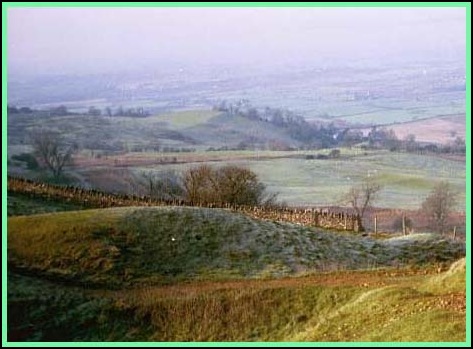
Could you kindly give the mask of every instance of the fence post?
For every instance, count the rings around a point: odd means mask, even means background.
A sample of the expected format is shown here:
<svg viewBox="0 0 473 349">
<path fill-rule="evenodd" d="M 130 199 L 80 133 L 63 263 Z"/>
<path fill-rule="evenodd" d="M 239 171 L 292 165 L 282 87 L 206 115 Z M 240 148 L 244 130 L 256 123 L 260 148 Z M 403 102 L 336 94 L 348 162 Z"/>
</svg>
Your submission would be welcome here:
<svg viewBox="0 0 473 349">
<path fill-rule="evenodd" d="M 344 217 L 344 230 L 347 230 L 347 215 L 345 212 Z"/>
<path fill-rule="evenodd" d="M 405 218 L 405 214 L 403 214 L 402 217 L 402 227 L 403 235 L 406 235 L 406 229 Z"/>
<path fill-rule="evenodd" d="M 456 226 L 454 226 L 453 233 L 453 239 L 455 242 L 456 236 Z"/>
<path fill-rule="evenodd" d="M 374 219 L 374 233 L 376 237 L 377 235 L 377 217 L 375 214 Z"/>
</svg>

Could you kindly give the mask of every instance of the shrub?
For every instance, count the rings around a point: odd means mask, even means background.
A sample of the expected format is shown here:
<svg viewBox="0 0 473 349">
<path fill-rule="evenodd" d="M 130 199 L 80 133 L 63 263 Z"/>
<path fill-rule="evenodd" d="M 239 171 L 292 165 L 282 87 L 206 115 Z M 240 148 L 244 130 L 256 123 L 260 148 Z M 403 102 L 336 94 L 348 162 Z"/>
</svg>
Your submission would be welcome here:
<svg viewBox="0 0 473 349">
<path fill-rule="evenodd" d="M 14 155 L 10 158 L 13 160 L 22 161 L 20 162 L 25 162 L 28 169 L 34 170 L 38 168 L 40 166 L 39 165 L 36 159 L 32 154 L 28 153 L 23 153 L 18 155 Z"/>
<path fill-rule="evenodd" d="M 206 204 L 213 203 L 218 204 L 257 205 L 264 204 L 275 201 L 275 195 L 267 195 L 265 185 L 259 181 L 256 174 L 248 169 L 230 165 L 216 169 L 206 165 L 203 165 L 190 169 L 184 173 L 183 181 L 186 199 L 192 202 Z"/>
</svg>

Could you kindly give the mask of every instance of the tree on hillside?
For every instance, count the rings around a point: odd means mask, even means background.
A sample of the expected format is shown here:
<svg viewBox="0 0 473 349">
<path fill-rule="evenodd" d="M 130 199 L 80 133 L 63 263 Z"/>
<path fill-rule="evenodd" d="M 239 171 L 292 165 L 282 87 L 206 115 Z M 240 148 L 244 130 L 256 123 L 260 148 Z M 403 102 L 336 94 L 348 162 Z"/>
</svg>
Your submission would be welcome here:
<svg viewBox="0 0 473 349">
<path fill-rule="evenodd" d="M 195 204 L 200 203 L 205 203 L 214 202 L 215 200 L 214 194 L 215 188 L 213 181 L 213 170 L 210 166 L 206 165 L 202 165 L 197 167 L 191 168 L 186 171 L 183 176 L 183 181 L 185 192 L 185 196 L 187 200 Z"/>
<path fill-rule="evenodd" d="M 378 194 L 382 187 L 373 176 L 366 176 L 360 184 L 352 186 L 348 192 L 345 196 L 345 200 L 348 204 L 352 206 L 361 219 L 363 218 L 367 208 L 369 208 L 377 198 Z"/>
<path fill-rule="evenodd" d="M 399 147 L 400 143 L 395 133 L 392 129 L 378 128 L 377 126 L 373 126 L 371 130 L 368 135 L 368 143 L 371 148 L 385 148 L 395 150 Z"/>
<path fill-rule="evenodd" d="M 276 194 L 267 194 L 265 185 L 260 182 L 256 174 L 248 169 L 230 165 L 219 168 L 213 168 L 207 165 L 202 165 L 191 169 L 184 173 L 183 178 L 186 199 L 196 204 L 199 203 L 206 204 L 213 203 L 219 205 L 227 204 L 248 205 L 270 205 L 275 204 Z"/>
<path fill-rule="evenodd" d="M 426 199 L 424 201 L 422 205 L 422 209 L 430 219 L 432 228 L 440 233 L 444 232 L 447 226 L 448 219 L 456 204 L 457 200 L 457 194 L 448 182 L 444 181 L 437 184 Z"/>
<path fill-rule="evenodd" d="M 51 131 L 39 130 L 32 133 L 31 140 L 32 138 L 32 145 L 34 149 L 34 153 L 39 157 L 40 161 L 46 168 L 52 172 L 53 176 L 57 178 L 61 176 L 65 166 L 71 163 L 73 154 L 77 151 L 77 146 L 73 144 L 69 145 L 64 142 L 59 133 Z"/>
<path fill-rule="evenodd" d="M 220 203 L 224 203 L 254 205 L 261 203 L 264 195 L 265 187 L 258 179 L 256 174 L 248 169 L 238 167 L 229 165 L 217 170 L 214 175 L 215 177 L 216 193 Z"/>
<path fill-rule="evenodd" d="M 181 182 L 180 177 L 173 171 L 166 171 L 162 173 L 158 173 L 150 171 L 146 172 L 142 172 L 139 177 L 138 184 L 145 189 L 147 195 L 152 198 L 158 200 L 165 200 L 182 199 L 184 194 L 184 189 Z"/>
</svg>

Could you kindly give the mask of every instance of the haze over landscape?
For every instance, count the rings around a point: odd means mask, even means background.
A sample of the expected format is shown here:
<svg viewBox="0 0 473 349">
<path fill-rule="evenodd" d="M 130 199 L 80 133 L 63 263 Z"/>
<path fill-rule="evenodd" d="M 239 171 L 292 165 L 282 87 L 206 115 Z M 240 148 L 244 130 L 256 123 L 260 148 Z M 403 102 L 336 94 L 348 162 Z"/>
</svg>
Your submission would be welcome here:
<svg viewBox="0 0 473 349">
<path fill-rule="evenodd" d="M 312 67 L 338 64 L 351 65 L 366 60 L 377 65 L 386 65 L 398 62 L 424 63 L 441 60 L 457 61 L 460 66 L 465 64 L 466 17 L 463 8 L 304 8 L 40 8 L 13 8 L 9 10 L 8 35 L 9 73 L 50 74 L 64 74 L 118 72 L 151 69 L 159 71 L 175 67 L 224 66 L 262 66 L 269 70 L 286 65 L 308 64 Z"/>
<path fill-rule="evenodd" d="M 7 7 L 7 35 L 8 103 L 3 114 L 8 128 L 8 188 L 2 188 L 8 204 L 8 240 L 8 341 L 303 341 L 326 342 L 367 341 L 465 341 L 466 327 L 466 206 L 466 124 L 466 17 L 469 7 L 151 7 Z"/>
</svg>

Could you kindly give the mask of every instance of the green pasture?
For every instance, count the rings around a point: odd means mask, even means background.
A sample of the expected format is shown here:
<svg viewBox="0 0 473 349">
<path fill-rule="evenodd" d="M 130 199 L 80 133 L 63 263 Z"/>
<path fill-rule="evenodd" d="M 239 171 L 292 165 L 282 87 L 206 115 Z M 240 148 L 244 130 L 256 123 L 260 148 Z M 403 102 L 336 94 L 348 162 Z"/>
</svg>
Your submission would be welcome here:
<svg viewBox="0 0 473 349">
<path fill-rule="evenodd" d="M 416 234 L 405 237 L 380 240 L 302 227 L 292 224 L 261 221 L 224 210 L 174 207 L 146 208 L 127 207 L 54 213 L 8 218 L 8 312 L 8 335 L 10 340 L 23 341 L 350 341 L 463 341 L 465 337 L 465 318 L 461 308 L 445 302 L 455 293 L 460 302 L 465 289 L 465 272 L 464 245 L 433 234 Z M 430 271 L 443 263 L 444 267 L 457 260 L 447 272 L 432 276 Z"/>
<path fill-rule="evenodd" d="M 303 152 L 281 152 L 281 154 L 297 154 L 299 158 L 232 160 L 231 152 L 226 152 L 228 159 L 224 164 L 232 164 L 247 167 L 256 172 L 263 183 L 267 185 L 269 191 L 279 193 L 279 198 L 291 205 L 326 205 L 343 204 L 343 195 L 348 191 L 350 187 L 360 182 L 363 177 L 368 175 L 376 177 L 383 187 L 375 206 L 390 208 L 416 209 L 420 207 L 424 199 L 439 181 L 448 181 L 459 194 L 457 209 L 463 211 L 465 207 L 465 163 L 444 159 L 432 156 L 398 153 L 384 151 L 364 153 L 356 149 L 347 150 L 341 149 L 341 159 L 305 159 Z M 160 172 L 170 169 L 180 172 L 202 163 L 192 163 L 133 168 L 134 173 L 151 170 Z M 221 166 L 222 162 L 208 162 L 212 165 Z"/>
<path fill-rule="evenodd" d="M 161 122 L 165 122 L 167 126 L 173 129 L 183 129 L 205 123 L 220 113 L 218 111 L 200 110 L 192 110 L 188 111 L 176 112 L 161 114 L 151 117 L 156 121 Z"/>
</svg>

